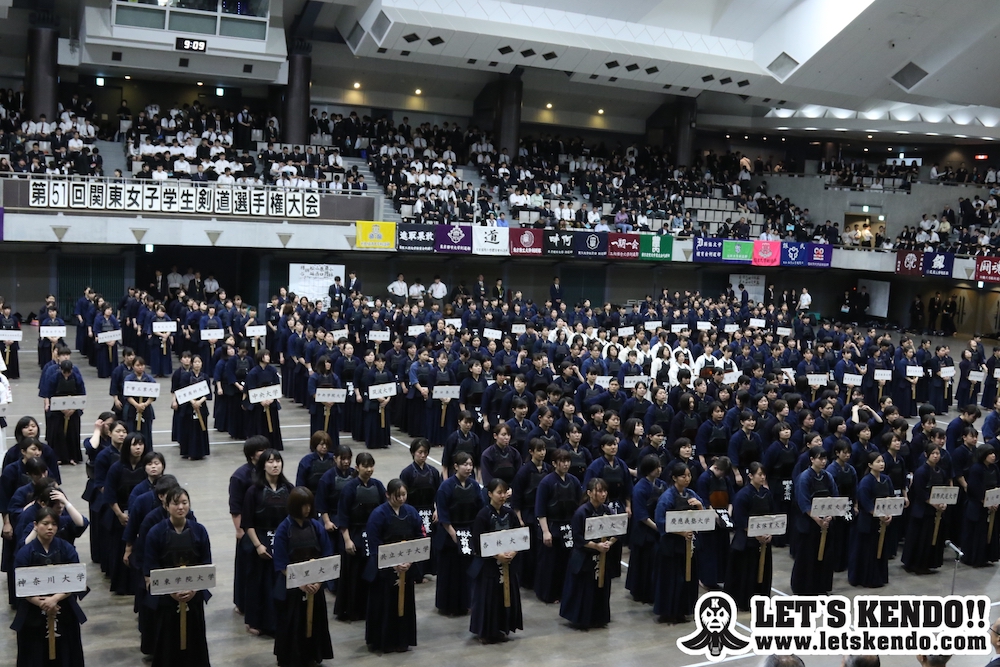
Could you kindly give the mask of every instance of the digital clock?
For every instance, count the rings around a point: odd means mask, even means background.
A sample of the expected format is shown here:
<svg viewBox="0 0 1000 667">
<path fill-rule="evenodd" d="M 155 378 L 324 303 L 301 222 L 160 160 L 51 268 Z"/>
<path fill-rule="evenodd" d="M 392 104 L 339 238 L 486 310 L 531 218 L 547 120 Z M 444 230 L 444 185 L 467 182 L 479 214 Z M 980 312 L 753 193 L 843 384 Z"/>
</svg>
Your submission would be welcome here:
<svg viewBox="0 0 1000 667">
<path fill-rule="evenodd" d="M 207 41 L 203 40 L 178 37 L 177 36 L 175 44 L 175 50 L 183 51 L 198 52 L 203 53 L 207 51 Z"/>
</svg>

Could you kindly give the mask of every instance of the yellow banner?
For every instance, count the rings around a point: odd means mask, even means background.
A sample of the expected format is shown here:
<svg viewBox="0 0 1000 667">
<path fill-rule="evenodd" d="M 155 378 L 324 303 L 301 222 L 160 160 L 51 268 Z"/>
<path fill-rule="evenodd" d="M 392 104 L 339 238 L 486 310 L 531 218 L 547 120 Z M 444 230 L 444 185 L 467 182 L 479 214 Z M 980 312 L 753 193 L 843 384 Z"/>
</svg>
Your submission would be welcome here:
<svg viewBox="0 0 1000 667">
<path fill-rule="evenodd" d="M 355 249 L 395 251 L 396 247 L 396 222 L 356 221 L 356 232 Z"/>
</svg>

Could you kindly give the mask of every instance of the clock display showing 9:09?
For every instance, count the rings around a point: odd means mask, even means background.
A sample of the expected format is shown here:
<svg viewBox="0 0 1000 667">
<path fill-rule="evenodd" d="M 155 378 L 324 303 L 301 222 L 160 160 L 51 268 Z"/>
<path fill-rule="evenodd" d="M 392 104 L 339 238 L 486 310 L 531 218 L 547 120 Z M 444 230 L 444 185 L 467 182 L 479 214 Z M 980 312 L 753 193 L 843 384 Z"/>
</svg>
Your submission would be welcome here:
<svg viewBox="0 0 1000 667">
<path fill-rule="evenodd" d="M 175 50 L 202 52 L 207 52 L 207 41 L 205 40 L 192 39 L 177 37 L 175 45 Z"/>
</svg>

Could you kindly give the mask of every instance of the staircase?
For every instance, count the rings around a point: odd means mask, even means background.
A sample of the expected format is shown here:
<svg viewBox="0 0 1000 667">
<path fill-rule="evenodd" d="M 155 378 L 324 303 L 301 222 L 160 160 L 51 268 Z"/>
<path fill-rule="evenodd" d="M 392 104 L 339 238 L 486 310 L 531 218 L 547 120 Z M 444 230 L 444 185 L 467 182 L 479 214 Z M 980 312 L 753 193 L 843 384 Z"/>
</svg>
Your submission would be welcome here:
<svg viewBox="0 0 1000 667">
<path fill-rule="evenodd" d="M 98 148 L 103 159 L 103 168 L 104 176 L 109 177 L 114 176 L 115 169 L 120 169 L 125 176 L 130 176 L 126 161 L 124 143 L 118 142 L 99 140 L 95 140 L 93 147 Z"/>
</svg>

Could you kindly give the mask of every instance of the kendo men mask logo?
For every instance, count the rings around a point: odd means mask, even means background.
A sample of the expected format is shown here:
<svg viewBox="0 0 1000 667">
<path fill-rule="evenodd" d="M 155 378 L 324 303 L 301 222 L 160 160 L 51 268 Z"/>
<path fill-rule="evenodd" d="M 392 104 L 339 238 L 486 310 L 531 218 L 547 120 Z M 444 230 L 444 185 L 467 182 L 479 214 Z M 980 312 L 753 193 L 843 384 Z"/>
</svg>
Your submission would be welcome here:
<svg viewBox="0 0 1000 667">
<path fill-rule="evenodd" d="M 703 655 L 711 661 L 721 661 L 729 655 L 740 655 L 750 652 L 750 639 L 736 632 L 736 606 L 734 600 L 727 594 L 720 592 L 713 592 L 700 597 L 695 610 L 696 631 L 677 640 L 678 648 L 687 654 L 697 656 Z"/>
</svg>

